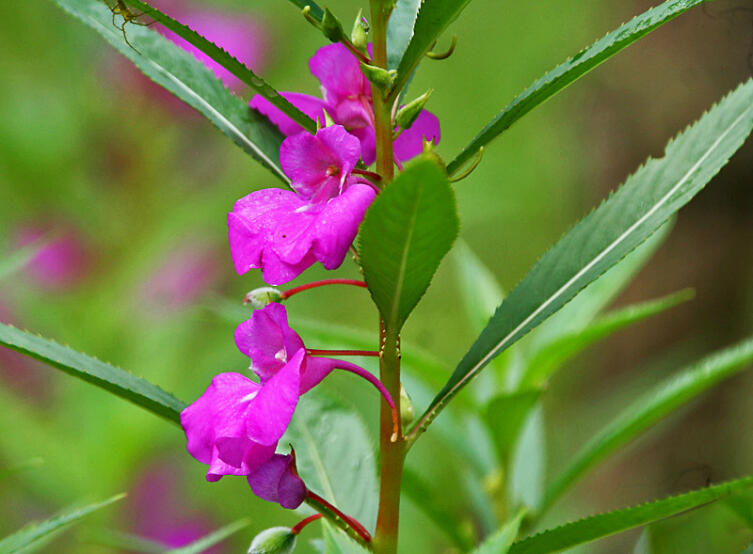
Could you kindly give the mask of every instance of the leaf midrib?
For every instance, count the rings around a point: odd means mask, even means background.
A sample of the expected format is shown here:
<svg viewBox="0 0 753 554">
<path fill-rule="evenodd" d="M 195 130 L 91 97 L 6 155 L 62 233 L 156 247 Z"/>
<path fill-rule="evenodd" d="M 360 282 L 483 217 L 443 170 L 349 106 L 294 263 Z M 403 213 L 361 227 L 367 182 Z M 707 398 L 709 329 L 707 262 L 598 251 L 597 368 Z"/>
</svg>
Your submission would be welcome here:
<svg viewBox="0 0 753 554">
<path fill-rule="evenodd" d="M 423 185 L 422 184 L 414 197 L 412 213 L 410 220 L 409 230 L 406 237 L 405 246 L 402 253 L 400 267 L 396 284 L 396 288 L 391 311 L 390 328 L 397 331 L 399 315 L 399 307 L 401 299 L 407 265 L 408 258 L 411 248 L 411 242 L 415 228 L 415 224 L 417 217 L 419 200 L 423 192 Z"/>
</svg>

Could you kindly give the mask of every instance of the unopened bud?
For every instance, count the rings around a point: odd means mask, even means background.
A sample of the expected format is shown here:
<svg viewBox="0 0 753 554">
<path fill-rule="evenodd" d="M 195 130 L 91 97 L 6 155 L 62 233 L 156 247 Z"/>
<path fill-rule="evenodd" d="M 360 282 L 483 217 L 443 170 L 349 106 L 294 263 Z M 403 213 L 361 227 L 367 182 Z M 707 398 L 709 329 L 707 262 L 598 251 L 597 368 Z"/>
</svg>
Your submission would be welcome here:
<svg viewBox="0 0 753 554">
<path fill-rule="evenodd" d="M 253 290 L 247 293 L 243 299 L 244 304 L 250 304 L 255 308 L 259 309 L 264 307 L 271 303 L 280 302 L 283 300 L 281 292 L 275 288 L 269 287 L 262 287 Z"/>
<path fill-rule="evenodd" d="M 343 28 L 341 23 L 335 15 L 327 8 L 325 8 L 321 25 L 321 29 L 324 35 L 332 42 L 340 42 L 345 36 Z"/>
<path fill-rule="evenodd" d="M 412 422 L 415 416 L 415 410 L 411 399 L 401 382 L 400 397 L 400 414 L 402 427 L 405 428 Z"/>
<path fill-rule="evenodd" d="M 434 89 L 429 89 L 428 91 L 404 106 L 398 111 L 396 118 L 397 125 L 402 129 L 409 129 L 413 124 L 423 109 Z"/>
<path fill-rule="evenodd" d="M 292 532 L 291 528 L 285 527 L 274 527 L 265 530 L 258 534 L 253 540 L 248 550 L 248 554 L 288 554 L 292 553 L 296 545 L 296 535 Z"/>
<path fill-rule="evenodd" d="M 388 70 L 361 62 L 361 69 L 368 80 L 382 90 L 387 90 L 392 86 L 397 76 L 397 70 Z"/>
<path fill-rule="evenodd" d="M 359 11 L 354 23 L 351 34 L 351 41 L 358 50 L 365 52 L 368 44 L 368 26 L 363 17 L 362 16 L 362 10 Z"/>
</svg>

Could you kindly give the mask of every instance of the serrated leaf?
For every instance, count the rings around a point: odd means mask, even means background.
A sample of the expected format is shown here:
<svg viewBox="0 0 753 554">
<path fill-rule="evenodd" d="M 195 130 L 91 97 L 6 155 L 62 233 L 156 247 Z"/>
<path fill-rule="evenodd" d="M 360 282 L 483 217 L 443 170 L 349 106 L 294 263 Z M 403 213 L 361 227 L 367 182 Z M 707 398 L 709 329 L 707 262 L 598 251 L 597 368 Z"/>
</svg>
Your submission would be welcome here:
<svg viewBox="0 0 753 554">
<path fill-rule="evenodd" d="M 609 313 L 597 319 L 582 330 L 562 336 L 537 352 L 527 365 L 521 387 L 540 387 L 560 367 L 567 361 L 593 344 L 624 328 L 666 311 L 693 298 L 695 292 L 691 289 L 686 289 L 655 300 L 629 306 Z"/>
<path fill-rule="evenodd" d="M 448 401 L 495 357 L 559 309 L 647 238 L 706 185 L 743 143 L 753 127 L 753 80 L 749 80 L 714 107 L 697 122 L 668 144 L 664 158 L 649 160 L 600 206 L 583 219 L 551 249 L 547 252 L 500 306 L 488 325 L 459 364 L 450 379 L 409 433 L 414 434 L 423 430 Z"/>
<path fill-rule="evenodd" d="M 158 33 L 139 25 L 126 25 L 128 40 L 140 51 L 138 52 L 126 44 L 119 28 L 113 26 L 111 13 L 103 0 L 53 0 L 58 6 L 96 31 L 121 53 L 128 58 L 149 78 L 198 111 L 235 143 L 285 183 L 289 182 L 279 165 L 279 150 L 284 136 L 268 119 L 250 108 L 246 102 L 232 94 L 212 72 L 192 55 Z"/>
<path fill-rule="evenodd" d="M 476 155 L 480 148 L 486 145 L 533 109 L 623 49 L 665 23 L 706 0 L 668 0 L 662 4 L 652 8 L 616 29 L 541 77 L 515 98 L 472 140 L 448 166 L 448 174 L 453 175 L 470 159 Z"/>
<path fill-rule="evenodd" d="M 526 512 L 524 509 L 519 511 L 517 515 L 484 541 L 480 546 L 472 551 L 471 554 L 507 554 L 517 535 L 522 521 Z"/>
<path fill-rule="evenodd" d="M 301 397 L 292 422 L 280 444 L 292 444 L 295 450 L 298 471 L 309 488 L 373 531 L 376 522 L 378 490 L 373 445 L 361 417 L 342 402 L 329 397 L 320 390 L 316 389 Z"/>
<path fill-rule="evenodd" d="M 498 452 L 499 459 L 505 463 L 531 410 L 535 405 L 541 394 L 541 389 L 531 389 L 495 396 L 487 405 L 484 411 L 484 418 L 490 430 Z"/>
<path fill-rule="evenodd" d="M 613 511 L 579 520 L 565 525 L 547 530 L 514 543 L 508 554 L 544 554 L 556 552 L 663 519 L 704 505 L 722 498 L 742 491 L 753 486 L 753 477 L 749 476 L 736 480 L 629 508 Z"/>
<path fill-rule="evenodd" d="M 414 34 L 414 26 L 418 12 L 421 6 L 422 0 L 397 0 L 394 8 L 390 16 L 387 32 L 387 59 L 388 69 L 397 69 L 400 62 Z"/>
<path fill-rule="evenodd" d="M 441 33 L 455 20 L 471 0 L 422 0 L 422 4 L 415 22 L 412 38 L 397 68 L 398 73 L 393 90 L 398 91 L 405 85 L 422 58 L 430 49 Z"/>
<path fill-rule="evenodd" d="M 180 424 L 180 413 L 187 405 L 172 395 L 143 379 L 118 368 L 37 335 L 22 331 L 14 327 L 0 323 L 0 346 L 4 346 L 34 358 L 110 392 L 174 423 Z"/>
<path fill-rule="evenodd" d="M 315 133 L 317 128 L 316 123 L 308 116 L 283 97 L 272 86 L 237 59 L 187 26 L 180 23 L 152 6 L 139 0 L 123 0 L 125 3 L 158 22 L 195 47 L 266 99 L 273 105 L 310 133 Z"/>
<path fill-rule="evenodd" d="M 409 166 L 379 194 L 367 212 L 359 234 L 360 259 L 366 282 L 388 330 L 397 333 L 426 290 L 440 262 L 456 238 L 459 226 L 454 193 L 444 173 L 431 159 L 422 157 Z"/>
<path fill-rule="evenodd" d="M 82 508 L 70 511 L 42 522 L 29 524 L 15 533 L 0 540 L 0 552 L 10 554 L 18 552 L 31 546 L 38 541 L 42 540 L 49 535 L 63 528 L 80 520 L 91 513 L 107 506 L 125 497 L 125 494 L 120 494 L 98 503 L 92 504 Z"/>
<path fill-rule="evenodd" d="M 208 550 L 226 539 L 230 536 L 249 526 L 252 521 L 249 519 L 245 518 L 227 525 L 215 531 L 210 533 L 186 546 L 174 549 L 166 550 L 166 554 L 200 554 Z"/>
<path fill-rule="evenodd" d="M 544 502 L 544 508 L 549 506 L 570 486 L 590 469 L 609 455 L 628 443 L 663 418 L 721 381 L 737 374 L 753 362 L 753 338 L 713 354 L 659 384 L 632 404 L 613 420 L 600 430 L 571 460 L 568 466 L 555 480 L 548 490 Z"/>
</svg>

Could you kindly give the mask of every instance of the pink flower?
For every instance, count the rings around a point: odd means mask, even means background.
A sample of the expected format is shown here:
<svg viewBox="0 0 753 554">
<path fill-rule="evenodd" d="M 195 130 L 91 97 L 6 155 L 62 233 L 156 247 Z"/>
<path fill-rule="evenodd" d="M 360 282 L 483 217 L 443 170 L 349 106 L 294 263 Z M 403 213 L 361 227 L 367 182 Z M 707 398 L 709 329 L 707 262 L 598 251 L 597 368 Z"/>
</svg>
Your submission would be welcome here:
<svg viewBox="0 0 753 554">
<path fill-rule="evenodd" d="M 265 500 L 278 503 L 284 508 L 295 509 L 303 502 L 307 494 L 306 486 L 295 470 L 294 458 L 290 455 L 275 454 L 272 458 L 247 477 L 248 482 L 254 494 Z"/>
<path fill-rule="evenodd" d="M 261 385 L 238 373 L 223 373 L 216 376 L 204 394 L 181 413 L 181 423 L 187 438 L 187 450 L 197 460 L 208 465 L 207 481 L 217 481 L 224 475 L 250 475 L 274 455 L 277 443 L 286 430 L 298 401 L 300 385 L 300 367 L 305 356 L 302 350 L 286 364 L 270 379 Z"/>
<path fill-rule="evenodd" d="M 324 100 L 298 93 L 282 93 L 285 98 L 313 119 L 323 121 L 325 108 L 336 124 L 341 125 L 360 140 L 364 164 L 370 165 L 375 161 L 376 149 L 373 109 L 370 84 L 361 71 L 358 60 L 344 45 L 337 43 L 320 48 L 309 63 L 311 73 L 320 80 Z M 424 110 L 409 129 L 404 130 L 394 142 L 394 157 L 402 163 L 421 153 L 423 138 L 438 143 L 441 137 L 439 121 L 433 114 Z M 287 136 L 304 131 L 300 126 L 258 94 L 251 101 L 250 106 L 265 115 Z"/>
<path fill-rule="evenodd" d="M 318 131 L 315 136 L 302 133 L 287 138 L 281 146 L 281 164 L 298 194 L 280 189 L 263 189 L 238 200 L 228 215 L 229 238 L 231 253 L 237 273 L 242 274 L 253 268 L 261 268 L 265 282 L 275 285 L 283 284 L 293 279 L 317 261 L 330 270 L 339 267 L 344 259 L 367 209 L 375 197 L 375 189 L 350 175 L 360 154 L 359 142 L 340 126 L 332 126 Z"/>
<path fill-rule="evenodd" d="M 264 308 L 255 311 L 250 319 L 240 324 L 235 331 L 235 342 L 239 350 L 251 358 L 253 371 L 258 375 L 262 383 L 269 381 L 284 367 L 288 359 L 292 359 L 296 354 L 302 351 L 305 356 L 301 367 L 300 388 L 299 393 L 303 394 L 318 384 L 338 365 L 352 365 L 343 361 L 327 358 L 306 355 L 305 346 L 299 335 L 289 327 L 286 310 L 281 304 L 271 303 Z"/>
<path fill-rule="evenodd" d="M 40 222 L 20 225 L 14 232 L 14 247 L 19 248 L 40 244 L 44 244 L 36 253 L 29 262 L 26 268 L 26 272 L 36 284 L 43 288 L 55 291 L 72 288 L 82 280 L 89 268 L 89 256 L 82 237 L 76 229 L 66 223 L 60 224 L 52 222 Z"/>
</svg>

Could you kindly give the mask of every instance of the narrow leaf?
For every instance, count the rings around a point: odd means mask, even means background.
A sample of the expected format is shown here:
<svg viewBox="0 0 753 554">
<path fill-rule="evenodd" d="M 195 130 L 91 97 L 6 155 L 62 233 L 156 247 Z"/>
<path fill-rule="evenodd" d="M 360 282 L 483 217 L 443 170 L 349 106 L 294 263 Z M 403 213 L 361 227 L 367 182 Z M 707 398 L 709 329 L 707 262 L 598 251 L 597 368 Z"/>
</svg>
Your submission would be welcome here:
<svg viewBox="0 0 753 554">
<path fill-rule="evenodd" d="M 123 370 L 49 340 L 5 324 L 0 323 L 0 344 L 46 363 L 71 375 L 93 384 L 175 423 L 180 424 L 180 413 L 186 406 L 183 402 L 156 386 Z"/>
<path fill-rule="evenodd" d="M 389 69 L 397 69 L 398 66 L 414 34 L 414 25 L 423 0 L 397 0 L 394 8 L 391 14 L 387 31 L 387 60 Z"/>
<path fill-rule="evenodd" d="M 124 2 L 161 24 L 201 51 L 236 77 L 255 90 L 272 104 L 308 131 L 312 133 L 316 132 L 316 123 L 277 92 L 273 87 L 238 60 L 220 47 L 209 41 L 193 30 L 168 16 L 157 9 L 139 0 L 124 0 Z"/>
<path fill-rule="evenodd" d="M 384 320 L 386 328 L 397 332 L 425 292 L 441 260 L 449 250 L 457 234 L 459 225 L 454 194 L 445 175 L 435 162 L 428 158 L 421 158 L 412 164 L 384 189 L 368 210 L 360 232 L 359 246 L 361 263 L 369 290 Z"/>
<path fill-rule="evenodd" d="M 593 344 L 624 328 L 659 314 L 693 298 L 695 292 L 691 289 L 686 289 L 658 299 L 630 306 L 617 310 L 599 318 L 582 330 L 561 337 L 536 353 L 529 363 L 522 383 L 523 387 L 540 386 L 564 363 Z"/>
<path fill-rule="evenodd" d="M 592 45 L 545 74 L 520 94 L 481 131 L 460 153 L 448 166 L 448 174 L 454 174 L 484 146 L 502 133 L 533 109 L 603 62 L 665 23 L 706 0 L 668 0 L 662 4 L 652 8 L 611 32 Z"/>
<path fill-rule="evenodd" d="M 83 542 L 106 547 L 117 552 L 123 552 L 147 554 L 164 554 L 168 549 L 165 545 L 159 542 L 134 535 L 113 530 L 104 529 L 86 530 L 81 538 Z"/>
<path fill-rule="evenodd" d="M 413 36 L 397 68 L 398 73 L 393 91 L 400 91 L 407 82 L 423 57 L 430 49 L 441 33 L 455 20 L 471 0 L 422 0 L 422 4 L 415 22 Z"/>
<path fill-rule="evenodd" d="M 3 256 L 0 260 L 0 280 L 11 275 L 16 272 L 21 270 L 43 249 L 49 244 L 52 237 L 44 236 L 28 245 L 22 247 L 15 251 Z"/>
<path fill-rule="evenodd" d="M 556 552 L 663 519 L 704 505 L 730 495 L 738 493 L 753 486 L 753 477 L 748 476 L 740 479 L 633 507 L 593 516 L 541 532 L 513 544 L 508 553 L 513 554 L 544 554 Z"/>
<path fill-rule="evenodd" d="M 126 25 L 128 40 L 137 48 L 138 52 L 126 44 L 119 28 L 113 26 L 112 15 L 105 2 L 98 0 L 52 0 L 62 9 L 95 30 L 122 54 L 128 58 L 149 78 L 197 110 L 235 143 L 285 183 L 289 182 L 279 165 L 279 150 L 284 136 L 268 119 L 250 108 L 246 102 L 232 94 L 213 73 L 193 56 L 156 32 L 139 25 Z"/>
<path fill-rule="evenodd" d="M 500 529 L 490 536 L 477 548 L 473 550 L 471 554 L 507 554 L 510 548 L 518 534 L 521 523 L 526 512 L 526 509 L 521 509 L 516 516 L 505 524 Z"/>
<path fill-rule="evenodd" d="M 491 400 L 486 407 L 484 414 L 485 420 L 490 430 L 496 446 L 500 460 L 506 461 L 517 439 L 529 413 L 535 405 L 541 394 L 541 389 L 530 389 L 508 394 L 499 395 Z"/>
<path fill-rule="evenodd" d="M 65 513 L 42 522 L 29 524 L 15 533 L 0 540 L 0 552 L 11 554 L 31 546 L 38 541 L 59 530 L 66 526 L 76 522 L 93 512 L 105 507 L 125 497 L 125 494 L 119 494 L 104 501 L 71 511 Z"/>
<path fill-rule="evenodd" d="M 165 554 L 200 554 L 208 550 L 226 539 L 230 536 L 249 526 L 252 520 L 246 518 L 236 521 L 208 534 L 194 542 L 186 546 L 179 548 L 167 550 Z"/>
<path fill-rule="evenodd" d="M 419 433 L 452 397 L 494 357 L 507 348 L 559 309 L 641 243 L 706 185 L 742 144 L 753 127 L 753 80 L 748 80 L 668 145 L 664 158 L 649 160 L 600 206 L 583 219 L 540 259 L 536 265 L 500 306 L 488 325 L 459 364 L 448 382 L 410 432 Z"/>
<path fill-rule="evenodd" d="M 548 507 L 570 486 L 579 478 L 598 463 L 631 441 L 672 412 L 723 380 L 735 375 L 743 370 L 753 362 L 753 338 L 709 356 L 655 387 L 632 404 L 597 433 L 573 458 L 567 467 L 555 480 L 547 492 L 543 507 Z"/>
</svg>

